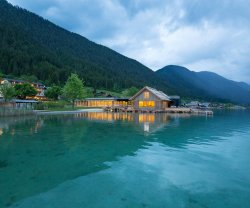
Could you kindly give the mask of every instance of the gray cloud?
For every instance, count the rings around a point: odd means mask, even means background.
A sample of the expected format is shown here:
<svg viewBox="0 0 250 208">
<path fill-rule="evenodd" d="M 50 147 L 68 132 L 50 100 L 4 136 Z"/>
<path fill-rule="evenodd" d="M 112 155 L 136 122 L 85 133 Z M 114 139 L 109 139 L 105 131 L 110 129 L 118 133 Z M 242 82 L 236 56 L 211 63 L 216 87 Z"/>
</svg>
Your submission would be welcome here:
<svg viewBox="0 0 250 208">
<path fill-rule="evenodd" d="M 250 24 L 248 20 L 250 19 L 250 5 L 247 0 L 213 0 L 209 1 L 191 0 L 129 0 L 125 1 L 121 0 L 78 0 L 74 1 L 64 0 L 8 0 L 13 3 L 32 11 L 57 24 L 97 42 L 108 46 L 123 54 L 136 59 L 154 70 L 169 64 L 177 64 L 185 66 L 195 71 L 206 70 L 216 72 L 228 78 L 235 80 L 250 82 L 250 65 L 249 61 L 250 53 L 249 47 L 250 43 Z"/>
</svg>

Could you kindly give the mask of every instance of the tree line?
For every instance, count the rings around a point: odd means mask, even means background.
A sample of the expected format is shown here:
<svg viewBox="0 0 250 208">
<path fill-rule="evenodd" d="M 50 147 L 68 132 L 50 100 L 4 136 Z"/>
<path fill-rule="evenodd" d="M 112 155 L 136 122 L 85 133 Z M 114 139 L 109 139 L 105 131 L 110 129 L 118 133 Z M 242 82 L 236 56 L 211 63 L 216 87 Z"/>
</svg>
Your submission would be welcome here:
<svg viewBox="0 0 250 208">
<path fill-rule="evenodd" d="M 84 85 L 84 81 L 83 81 L 79 78 L 77 74 L 72 73 L 68 79 L 66 83 L 63 88 L 59 87 L 60 86 L 52 85 L 54 86 L 48 88 L 45 92 L 45 96 L 50 99 L 54 100 L 58 100 L 59 96 L 62 96 L 63 99 L 68 100 L 72 102 L 73 108 L 76 99 L 81 99 L 85 97 Z M 32 97 L 36 95 L 37 95 L 38 91 L 28 82 L 23 83 L 21 84 L 17 84 L 13 86 L 11 83 L 6 80 L 4 80 L 2 84 L 0 86 L 0 93 L 1 93 L 3 97 L 5 102 L 7 102 L 16 97 L 20 99 L 25 99 L 28 97 Z"/>
<path fill-rule="evenodd" d="M 70 101 L 72 103 L 73 109 L 74 107 L 75 101 L 78 99 L 82 99 L 86 98 L 88 94 L 88 90 L 86 90 L 84 86 L 85 86 L 84 81 L 80 79 L 78 75 L 74 73 L 72 73 L 68 78 L 64 86 L 62 87 L 55 85 L 52 86 L 46 89 L 45 94 L 46 97 L 51 100 L 58 100 L 59 98 Z M 3 97 L 5 102 L 11 101 L 14 97 L 21 99 L 25 99 L 28 97 L 32 97 L 36 95 L 37 95 L 38 91 L 28 82 L 26 82 L 22 84 L 17 84 L 13 86 L 13 85 L 6 80 L 0 86 L 0 93 L 1 93 Z M 121 92 L 122 96 L 129 97 L 133 96 L 133 95 L 139 91 L 139 89 L 135 87 L 131 87 Z"/>
<path fill-rule="evenodd" d="M 46 85 L 57 85 L 62 86 L 70 75 L 72 73 L 77 73 L 80 78 L 84 81 L 85 85 L 97 89 L 105 89 L 115 91 L 121 91 L 133 86 L 140 88 L 146 85 L 154 87 L 163 86 L 153 71 L 136 61 L 126 57 L 104 46 L 95 43 L 79 35 L 69 32 L 38 16 L 21 8 L 14 7 L 3 0 L 0 3 L 0 67 L 4 74 L 15 77 L 28 76 L 34 76 Z"/>
</svg>

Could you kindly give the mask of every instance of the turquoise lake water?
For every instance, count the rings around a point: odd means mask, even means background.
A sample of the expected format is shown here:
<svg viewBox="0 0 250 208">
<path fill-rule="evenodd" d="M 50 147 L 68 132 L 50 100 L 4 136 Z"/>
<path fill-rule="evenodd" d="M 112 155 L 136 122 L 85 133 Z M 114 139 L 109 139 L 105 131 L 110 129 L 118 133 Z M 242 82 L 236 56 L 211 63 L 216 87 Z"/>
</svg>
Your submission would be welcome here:
<svg viewBox="0 0 250 208">
<path fill-rule="evenodd" d="M 219 111 L 214 113 L 214 117 L 156 114 L 158 115 L 136 114 L 84 113 L 75 115 L 43 116 L 20 118 L 0 118 L 0 207 L 37 208 L 85 208 L 155 207 L 170 207 L 183 208 L 187 207 L 202 208 L 243 208 L 250 207 L 250 111 Z"/>
</svg>

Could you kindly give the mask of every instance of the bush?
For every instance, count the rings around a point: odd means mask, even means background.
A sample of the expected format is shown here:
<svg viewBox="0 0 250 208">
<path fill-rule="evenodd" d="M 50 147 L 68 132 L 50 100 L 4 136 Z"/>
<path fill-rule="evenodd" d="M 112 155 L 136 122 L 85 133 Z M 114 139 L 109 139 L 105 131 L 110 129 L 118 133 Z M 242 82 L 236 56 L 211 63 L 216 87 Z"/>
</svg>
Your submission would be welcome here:
<svg viewBox="0 0 250 208">
<path fill-rule="evenodd" d="M 67 103 L 63 101 L 57 101 L 59 102 L 53 101 L 49 102 L 47 102 L 45 103 L 48 109 L 63 108 L 64 108 Z"/>
</svg>

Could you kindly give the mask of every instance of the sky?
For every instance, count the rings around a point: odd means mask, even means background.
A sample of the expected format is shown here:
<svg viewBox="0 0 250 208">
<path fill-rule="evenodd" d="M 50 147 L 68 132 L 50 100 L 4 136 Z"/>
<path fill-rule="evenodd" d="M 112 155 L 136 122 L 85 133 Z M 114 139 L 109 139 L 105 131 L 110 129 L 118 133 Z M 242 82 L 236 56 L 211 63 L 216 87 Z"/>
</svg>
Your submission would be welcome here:
<svg viewBox="0 0 250 208">
<path fill-rule="evenodd" d="M 73 0 L 8 0 L 11 4 L 19 6 L 35 13 L 49 20 L 58 25 L 98 43 L 109 47 L 124 55 L 137 60 L 153 70 L 156 70 L 168 65 L 174 64 L 183 66 L 195 71 L 212 71 L 232 80 L 250 82 L 250 0 Z"/>
</svg>

